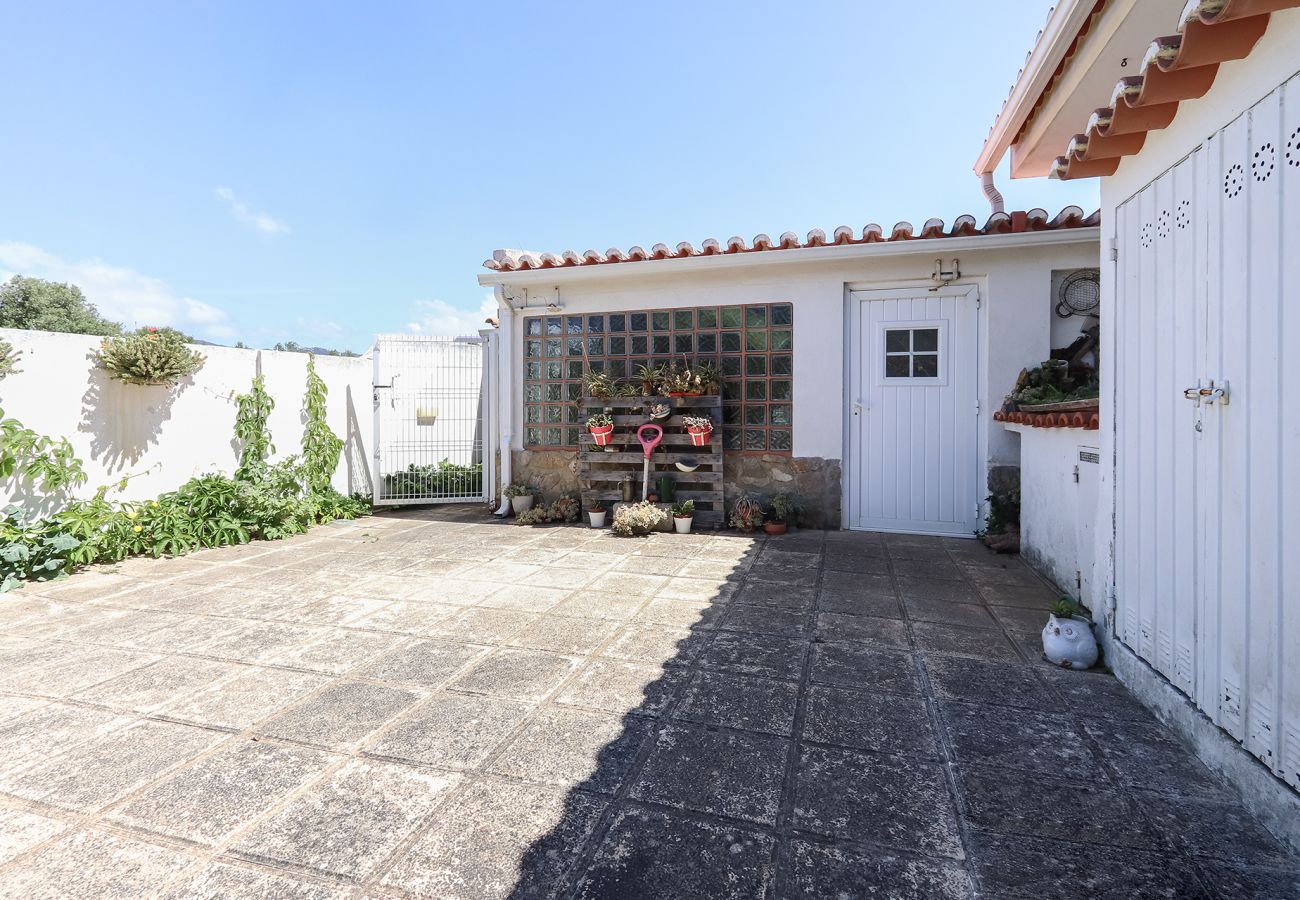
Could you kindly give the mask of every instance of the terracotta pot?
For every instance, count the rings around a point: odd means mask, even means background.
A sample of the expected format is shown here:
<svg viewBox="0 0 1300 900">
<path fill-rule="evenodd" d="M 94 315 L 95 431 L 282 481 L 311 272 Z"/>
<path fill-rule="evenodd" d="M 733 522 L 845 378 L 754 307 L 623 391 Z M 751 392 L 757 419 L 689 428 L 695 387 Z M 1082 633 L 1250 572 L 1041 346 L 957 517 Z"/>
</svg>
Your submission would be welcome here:
<svg viewBox="0 0 1300 900">
<path fill-rule="evenodd" d="M 782 535 L 786 533 L 788 528 L 787 523 L 780 521 L 769 521 L 763 524 L 764 531 L 770 535 Z"/>
</svg>

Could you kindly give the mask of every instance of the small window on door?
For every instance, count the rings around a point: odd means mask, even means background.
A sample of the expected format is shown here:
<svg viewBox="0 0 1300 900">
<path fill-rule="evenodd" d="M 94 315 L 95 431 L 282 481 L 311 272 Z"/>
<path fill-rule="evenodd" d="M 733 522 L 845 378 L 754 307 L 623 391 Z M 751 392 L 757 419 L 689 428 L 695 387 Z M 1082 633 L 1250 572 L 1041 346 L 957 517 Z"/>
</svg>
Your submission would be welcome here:
<svg viewBox="0 0 1300 900">
<path fill-rule="evenodd" d="M 884 368 L 883 375 L 886 380 L 939 380 L 942 375 L 940 360 L 940 327 L 933 325 L 921 327 L 884 328 Z"/>
</svg>

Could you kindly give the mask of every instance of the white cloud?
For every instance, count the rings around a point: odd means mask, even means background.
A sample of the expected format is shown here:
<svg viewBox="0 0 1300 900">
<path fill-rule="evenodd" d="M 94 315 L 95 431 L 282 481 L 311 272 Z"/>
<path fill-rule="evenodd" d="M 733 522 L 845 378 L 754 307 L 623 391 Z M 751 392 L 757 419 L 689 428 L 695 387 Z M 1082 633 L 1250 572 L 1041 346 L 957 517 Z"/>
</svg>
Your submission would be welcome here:
<svg viewBox="0 0 1300 900">
<path fill-rule="evenodd" d="M 495 317 L 498 311 L 496 301 L 492 294 L 488 294 L 477 309 L 473 311 L 455 307 L 443 300 L 418 301 L 416 305 L 417 319 L 407 323 L 407 329 L 414 333 L 448 337 L 475 336 L 480 329 L 487 327 L 484 323 L 488 317 Z"/>
<path fill-rule="evenodd" d="M 344 334 L 346 330 L 340 323 L 330 320 L 310 319 L 306 317 L 298 316 L 297 323 L 299 329 L 313 335 L 324 337 L 334 337 Z"/>
<path fill-rule="evenodd" d="M 210 339 L 220 340 L 232 337 L 235 332 L 225 311 L 204 302 L 179 295 L 165 281 L 144 275 L 130 268 L 111 265 L 97 259 L 70 262 L 28 243 L 0 241 L 0 282 L 18 274 L 77 285 L 104 316 L 131 326 L 169 326 Z"/>
<path fill-rule="evenodd" d="M 227 187 L 216 187 L 215 192 L 216 196 L 225 203 L 228 209 L 235 219 L 264 235 L 272 236 L 289 232 L 290 228 L 286 223 L 265 212 L 254 212 Z"/>
</svg>

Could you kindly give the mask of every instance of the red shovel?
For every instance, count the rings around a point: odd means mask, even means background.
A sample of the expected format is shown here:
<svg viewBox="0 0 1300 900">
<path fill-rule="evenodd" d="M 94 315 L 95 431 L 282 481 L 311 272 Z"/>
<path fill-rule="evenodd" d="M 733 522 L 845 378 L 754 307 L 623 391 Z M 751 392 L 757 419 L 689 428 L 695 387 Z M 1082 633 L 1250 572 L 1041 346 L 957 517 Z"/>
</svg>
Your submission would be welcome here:
<svg viewBox="0 0 1300 900">
<path fill-rule="evenodd" d="M 648 488 L 651 454 L 661 441 L 663 436 L 663 428 L 656 424 L 648 423 L 639 427 L 637 431 L 637 437 L 643 448 L 644 457 L 642 501 L 646 500 L 648 496 Z"/>
</svg>

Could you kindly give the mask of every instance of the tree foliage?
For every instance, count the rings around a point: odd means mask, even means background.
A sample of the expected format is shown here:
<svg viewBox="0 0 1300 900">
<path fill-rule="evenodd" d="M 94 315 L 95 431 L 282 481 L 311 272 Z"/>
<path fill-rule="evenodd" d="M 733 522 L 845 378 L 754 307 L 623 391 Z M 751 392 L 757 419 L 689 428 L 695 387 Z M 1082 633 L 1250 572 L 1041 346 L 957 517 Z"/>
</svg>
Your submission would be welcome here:
<svg viewBox="0 0 1300 900">
<path fill-rule="evenodd" d="M 103 317 L 92 303 L 87 300 L 76 285 L 46 281 L 38 278 L 15 275 L 0 287 L 0 327 L 107 336 L 120 334 L 122 326 Z"/>
</svg>

